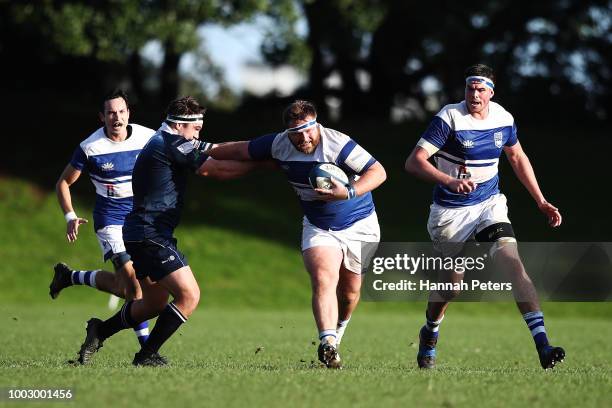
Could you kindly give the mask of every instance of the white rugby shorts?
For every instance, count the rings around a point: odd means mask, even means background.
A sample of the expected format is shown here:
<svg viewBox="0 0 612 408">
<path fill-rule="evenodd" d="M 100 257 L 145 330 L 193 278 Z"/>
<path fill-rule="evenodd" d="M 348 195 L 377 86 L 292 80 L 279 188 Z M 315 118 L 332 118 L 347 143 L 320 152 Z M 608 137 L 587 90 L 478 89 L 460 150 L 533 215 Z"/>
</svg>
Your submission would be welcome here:
<svg viewBox="0 0 612 408">
<path fill-rule="evenodd" d="M 499 193 L 478 204 L 462 207 L 444 207 L 434 203 L 430 207 L 430 211 L 427 228 L 436 249 L 446 256 L 456 255 L 463 247 L 461 243 L 475 239 L 475 235 L 490 225 L 498 223 L 509 223 L 507 201 L 505 195 Z"/>
<path fill-rule="evenodd" d="M 376 212 L 375 212 L 345 229 L 337 231 L 333 231 L 321 229 L 310 223 L 306 217 L 303 218 L 302 242 L 301 246 L 302 252 L 310 248 L 320 246 L 327 246 L 336 247 L 342 250 L 343 254 L 343 265 L 350 271 L 357 274 L 362 274 L 362 264 L 361 260 L 362 250 L 362 244 L 367 243 L 374 243 L 377 245 L 368 245 L 368 254 L 363 254 L 368 258 L 372 256 L 380 239 L 380 229 Z M 368 259 L 363 267 L 366 268 Z"/>
<path fill-rule="evenodd" d="M 123 240 L 122 231 L 123 225 L 108 225 L 96 231 L 96 234 L 102 251 L 103 261 L 106 261 L 111 258 L 113 254 L 115 254 L 126 251 Z"/>
</svg>

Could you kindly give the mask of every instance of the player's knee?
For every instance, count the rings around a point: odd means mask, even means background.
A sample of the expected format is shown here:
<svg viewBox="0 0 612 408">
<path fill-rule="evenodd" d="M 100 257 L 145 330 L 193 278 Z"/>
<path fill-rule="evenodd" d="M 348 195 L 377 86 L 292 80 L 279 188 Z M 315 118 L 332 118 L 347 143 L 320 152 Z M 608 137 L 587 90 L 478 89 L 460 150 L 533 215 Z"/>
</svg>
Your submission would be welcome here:
<svg viewBox="0 0 612 408">
<path fill-rule="evenodd" d="M 181 310 L 185 315 L 189 316 L 196 308 L 199 303 L 200 297 L 200 291 L 199 287 L 195 286 L 184 290 L 175 298 L 175 303 L 179 303 Z"/>
<path fill-rule="evenodd" d="M 524 272 L 524 267 L 520 257 L 516 256 L 511 252 L 502 251 L 498 251 L 495 259 L 509 274 L 514 275 L 522 275 Z"/>
<path fill-rule="evenodd" d="M 311 278 L 313 289 L 316 291 L 334 290 L 338 282 L 338 277 L 330 273 L 323 271 L 317 271 L 312 274 Z"/>
</svg>

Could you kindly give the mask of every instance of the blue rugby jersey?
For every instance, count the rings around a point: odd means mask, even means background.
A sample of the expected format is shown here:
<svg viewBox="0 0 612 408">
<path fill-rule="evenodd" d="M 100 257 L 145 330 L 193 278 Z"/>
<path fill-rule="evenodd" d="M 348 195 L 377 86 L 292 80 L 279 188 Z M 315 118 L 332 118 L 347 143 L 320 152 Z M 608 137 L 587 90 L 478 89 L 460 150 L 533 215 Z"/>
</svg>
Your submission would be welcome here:
<svg viewBox="0 0 612 408">
<path fill-rule="evenodd" d="M 288 180 L 297 194 L 305 216 L 311 223 L 320 228 L 328 230 L 341 230 L 349 227 L 356 222 L 369 216 L 375 209 L 372 197 L 370 192 L 350 200 L 327 202 L 318 199 L 318 193 L 312 189 L 307 178 L 312 167 L 319 162 L 331 162 L 343 169 L 350 179 L 354 180 L 377 161 L 364 149 L 348 136 L 332 129 L 325 128 L 318 124 L 321 134 L 320 143 L 312 154 L 305 154 L 297 150 L 289 139 L 286 131 L 279 133 L 264 135 L 249 142 L 249 153 L 252 158 L 258 160 L 274 159 L 287 175 Z"/>
<path fill-rule="evenodd" d="M 125 217 L 132 209 L 132 173 L 136 158 L 155 131 L 151 129 L 135 124 L 131 124 L 127 126 L 128 136 L 126 140 L 119 142 L 114 141 L 106 137 L 103 127 L 97 130 L 81 143 L 74 153 L 70 163 L 74 168 L 80 171 L 87 170 L 96 191 L 96 199 L 93 213 L 94 223 L 94 229 L 98 230 L 109 225 L 123 225 Z"/>
<path fill-rule="evenodd" d="M 211 148 L 212 144 L 197 140 L 188 140 L 177 134 L 164 122 L 159 129 L 144 148 L 138 158 L 134 167 L 132 186 L 134 194 L 134 208 L 126 218 L 123 230 L 123 241 L 139 241 L 160 237 L 172 239 L 173 232 L 180 221 L 188 172 L 195 172 L 204 162 L 209 157 L 201 152 Z"/>
<path fill-rule="evenodd" d="M 460 103 L 447 105 L 435 116 L 417 144 L 432 153 L 438 170 L 455 178 L 468 178 L 478 184 L 476 189 L 468 194 L 454 192 L 442 185 L 435 185 L 433 199 L 435 203 L 445 207 L 459 207 L 477 204 L 500 192 L 499 191 L 498 178 L 498 162 L 504 146 L 512 146 L 517 143 L 517 132 L 513 117 L 500 104 L 489 102 L 489 113 L 486 119 L 480 120 L 471 116 L 464 101 Z"/>
</svg>

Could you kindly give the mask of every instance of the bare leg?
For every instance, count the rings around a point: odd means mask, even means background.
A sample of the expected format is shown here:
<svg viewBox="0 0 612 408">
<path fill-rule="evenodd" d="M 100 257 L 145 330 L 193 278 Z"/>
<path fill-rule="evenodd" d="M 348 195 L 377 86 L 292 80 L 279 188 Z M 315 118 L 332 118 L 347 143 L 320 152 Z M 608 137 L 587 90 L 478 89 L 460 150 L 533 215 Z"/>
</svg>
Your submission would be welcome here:
<svg viewBox="0 0 612 408">
<path fill-rule="evenodd" d="M 351 272 L 342 265 L 340 271 L 340 276 L 337 289 L 338 307 L 338 316 L 339 320 L 348 320 L 357 306 L 360 298 L 361 279 L 361 275 Z"/>
<path fill-rule="evenodd" d="M 117 295 L 129 301 L 130 300 L 138 299 L 142 298 L 142 290 L 136 276 L 132 261 L 129 261 L 120 268 L 116 270 L 117 280 L 116 278 L 117 292 L 122 293 L 122 295 Z"/>
<path fill-rule="evenodd" d="M 517 244 L 515 243 L 502 243 L 495 254 L 495 261 L 497 266 L 501 268 L 511 281 L 513 288 L 513 293 L 518 308 L 522 314 L 534 311 L 539 311 L 540 307 L 536 290 L 523 265 L 518 252 Z"/>
<path fill-rule="evenodd" d="M 138 322 L 144 321 L 152 318 L 158 316 L 168 303 L 169 293 L 164 287 L 157 283 L 152 282 L 148 277 L 140 281 L 140 285 L 143 294 L 142 298 L 135 300 L 132 305 L 131 310 L 131 314 L 133 319 Z"/>
<path fill-rule="evenodd" d="M 438 291 L 430 292 L 426 313 L 429 320 L 436 321 L 440 320 L 444 315 L 447 308 L 451 300 L 459 295 L 459 291 L 454 291 Z M 441 271 L 439 274 L 439 282 L 445 282 L 458 283 L 462 282 L 464 275 L 450 271 Z"/>
<path fill-rule="evenodd" d="M 159 281 L 158 283 L 166 289 L 174 298 L 172 303 L 179 309 L 183 316 L 187 318 L 193 313 L 199 302 L 200 296 L 200 290 L 197 282 L 189 266 L 185 266 L 173 272 Z"/>
<path fill-rule="evenodd" d="M 118 282 L 119 279 L 116 273 L 111 272 L 103 270 L 99 270 L 96 274 L 95 278 L 96 288 L 101 291 L 112 294 L 119 297 L 124 298 L 124 294 L 122 290 L 121 286 Z"/>
<path fill-rule="evenodd" d="M 343 256 L 342 252 L 339 248 L 319 246 L 307 249 L 303 253 L 303 258 L 305 266 L 311 278 L 312 292 L 312 307 L 315 320 L 319 332 L 326 330 L 335 330 L 338 319 L 338 301 L 336 293 L 336 289 L 339 281 L 339 271 Z"/>
</svg>

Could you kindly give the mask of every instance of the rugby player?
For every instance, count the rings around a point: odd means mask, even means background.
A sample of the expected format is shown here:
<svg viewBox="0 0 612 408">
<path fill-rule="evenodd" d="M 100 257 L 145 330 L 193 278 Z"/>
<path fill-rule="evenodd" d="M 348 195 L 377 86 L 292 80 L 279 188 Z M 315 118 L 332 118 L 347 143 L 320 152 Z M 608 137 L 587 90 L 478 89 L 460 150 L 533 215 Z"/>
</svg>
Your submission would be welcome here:
<svg viewBox="0 0 612 408">
<path fill-rule="evenodd" d="M 165 121 L 141 152 L 134 167 L 132 184 L 134 193 L 134 207 L 126 218 L 123 230 L 123 238 L 128 253 L 131 257 L 143 292 L 142 299 L 127 301 L 115 315 L 105 321 L 93 317 L 87 324 L 87 336 L 79 352 L 79 363 L 87 364 L 106 339 L 123 329 L 137 326 L 140 322 L 158 316 L 156 323 L 148 339 L 134 357 L 133 364 L 139 366 L 158 366 L 167 364 L 167 360 L 158 353 L 159 349 L 193 313 L 200 300 L 200 289 L 186 258 L 179 250 L 173 234 L 180 221 L 188 172 L 194 172 L 198 175 L 224 179 L 236 178 L 259 166 L 253 163 L 232 161 L 220 161 L 209 158 L 204 152 L 215 145 L 199 140 L 205 110 L 193 97 L 184 97 L 170 102 Z M 174 299 L 168 304 L 170 294 Z"/>
<path fill-rule="evenodd" d="M 122 229 L 125 218 L 132 208 L 132 173 L 135 161 L 144 146 L 155 132 L 154 130 L 129 122 L 130 112 L 126 93 L 121 90 L 115 90 L 103 98 L 99 117 L 103 125 L 82 142 L 76 149 L 71 160 L 62 173 L 56 185 L 57 198 L 66 220 L 66 237 L 69 242 L 74 242 L 78 239 L 79 226 L 89 221 L 77 216 L 73 207 L 70 186 L 77 181 L 83 171 L 87 172 L 95 188 L 96 198 L 93 214 L 94 228 L 101 249 L 104 263 L 110 259 L 114 267 L 115 273 L 102 270 L 74 270 L 63 263 L 55 264 L 54 275 L 49 287 L 49 294 L 53 299 L 57 298 L 62 289 L 74 285 L 86 285 L 128 300 L 140 298 L 141 292 L 131 260 L 125 249 L 122 237 Z M 133 328 L 142 345 L 149 335 L 147 321 Z"/>
<path fill-rule="evenodd" d="M 459 103 L 447 105 L 434 118 L 406 161 L 405 169 L 416 176 L 436 184 L 427 227 L 435 248 L 445 256 L 457 255 L 465 241 L 472 240 L 491 243 L 495 262 L 505 267 L 511 281 L 518 308 L 533 337 L 542 367 L 547 370 L 564 359 L 565 350 L 550 345 L 536 291 L 519 257 L 515 236 L 509 219 L 505 196 L 501 194 L 498 185 L 498 161 L 503 150 L 515 174 L 533 198 L 551 227 L 557 227 L 563 222 L 559 210 L 544 198 L 529 160 L 517 138 L 517 129 L 512 115 L 501 106 L 493 101 L 495 76 L 493 70 L 485 65 L 479 64 L 468 68 L 465 74 L 465 100 Z M 426 312 L 426 322 L 419 332 L 420 341 L 417 362 L 420 368 L 434 368 L 436 361 L 436 348 L 440 325 L 450 300 L 459 293 L 451 291 L 440 293 L 431 292 Z M 448 280 L 461 280 L 463 275 L 454 273 Z M 433 156 L 436 166 L 427 160 Z"/>
<path fill-rule="evenodd" d="M 283 113 L 284 131 L 272 133 L 247 141 L 227 143 L 214 148 L 209 153 L 213 158 L 228 160 L 274 160 L 285 173 L 298 196 L 304 214 L 301 247 L 304 264 L 310 276 L 312 289 L 312 309 L 319 334 L 318 359 L 329 368 L 341 368 L 342 364 L 338 352 L 338 347 L 351 317 L 359 301 L 362 269 L 362 244 L 370 244 L 369 248 L 373 251 L 380 239 L 380 230 L 371 192 L 386 180 L 386 174 L 382 165 L 347 135 L 317 123 L 317 113 L 314 105 L 307 101 L 298 100 L 290 104 Z M 352 181 L 348 187 L 332 179 L 334 183 L 331 189 L 311 189 L 307 176 L 312 167 L 319 162 L 331 162 L 343 169 Z"/>
</svg>

